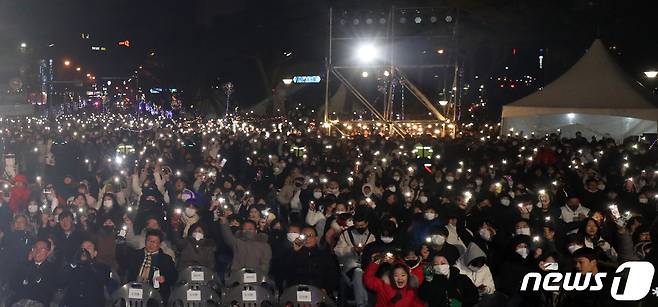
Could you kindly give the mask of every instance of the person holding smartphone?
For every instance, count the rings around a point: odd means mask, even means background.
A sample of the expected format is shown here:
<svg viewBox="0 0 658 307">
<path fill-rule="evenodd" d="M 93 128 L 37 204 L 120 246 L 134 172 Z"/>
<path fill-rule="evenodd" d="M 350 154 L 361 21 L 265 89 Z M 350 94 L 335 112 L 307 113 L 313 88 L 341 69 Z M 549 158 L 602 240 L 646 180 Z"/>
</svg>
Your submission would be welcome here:
<svg viewBox="0 0 658 307">
<path fill-rule="evenodd" d="M 315 286 L 330 294 L 336 287 L 338 279 L 338 270 L 335 261 L 328 252 L 318 248 L 318 243 L 319 239 L 316 231 L 314 227 L 307 226 L 302 229 L 302 232 L 298 238 L 294 240 L 292 250 L 290 250 L 287 259 L 289 259 L 288 264 L 286 280 L 288 286 L 300 284 L 306 284 Z"/>
</svg>

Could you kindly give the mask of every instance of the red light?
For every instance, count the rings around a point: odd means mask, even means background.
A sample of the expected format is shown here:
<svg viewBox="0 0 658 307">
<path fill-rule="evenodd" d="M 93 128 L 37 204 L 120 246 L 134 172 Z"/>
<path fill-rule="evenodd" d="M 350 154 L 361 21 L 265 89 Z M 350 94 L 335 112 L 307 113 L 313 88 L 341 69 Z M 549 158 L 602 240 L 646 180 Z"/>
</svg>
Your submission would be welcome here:
<svg viewBox="0 0 658 307">
<path fill-rule="evenodd" d="M 515 88 L 515 84 L 511 84 L 510 87 L 511 88 Z"/>
<path fill-rule="evenodd" d="M 512 49 L 512 54 L 515 55 L 517 54 L 517 49 L 515 48 Z"/>
<path fill-rule="evenodd" d="M 125 41 L 120 41 L 118 44 L 118 45 L 123 46 L 130 47 L 130 41 L 128 40 L 123 40 Z"/>
</svg>

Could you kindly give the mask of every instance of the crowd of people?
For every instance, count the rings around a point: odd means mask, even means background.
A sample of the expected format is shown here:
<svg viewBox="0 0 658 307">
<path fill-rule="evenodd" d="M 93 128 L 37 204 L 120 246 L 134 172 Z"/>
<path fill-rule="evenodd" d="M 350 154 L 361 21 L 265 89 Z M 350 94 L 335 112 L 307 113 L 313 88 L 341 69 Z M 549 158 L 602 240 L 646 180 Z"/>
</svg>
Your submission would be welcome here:
<svg viewBox="0 0 658 307">
<path fill-rule="evenodd" d="M 315 286 L 342 304 L 357 306 L 612 306 L 646 302 L 615 302 L 608 291 L 520 291 L 526 273 L 572 272 L 613 274 L 622 262 L 642 260 L 658 264 L 658 250 L 653 248 L 658 204 L 658 158 L 650 140 L 637 137 L 618 144 L 611 139 L 564 138 L 558 133 L 547 135 L 464 135 L 454 139 L 429 136 L 403 137 L 373 133 L 351 136 L 329 135 L 311 125 L 301 128 L 292 123 L 265 125 L 196 120 L 191 121 L 82 113 L 53 119 L 29 118 L 1 121 L 5 158 L 5 182 L 0 204 L 0 284 L 6 305 L 29 299 L 48 306 L 59 291 L 62 306 L 103 306 L 111 292 L 130 281 L 152 284 L 166 301 L 181 270 L 193 265 L 212 269 L 221 281 L 246 267 L 270 276 L 279 291 L 299 283 Z"/>
</svg>

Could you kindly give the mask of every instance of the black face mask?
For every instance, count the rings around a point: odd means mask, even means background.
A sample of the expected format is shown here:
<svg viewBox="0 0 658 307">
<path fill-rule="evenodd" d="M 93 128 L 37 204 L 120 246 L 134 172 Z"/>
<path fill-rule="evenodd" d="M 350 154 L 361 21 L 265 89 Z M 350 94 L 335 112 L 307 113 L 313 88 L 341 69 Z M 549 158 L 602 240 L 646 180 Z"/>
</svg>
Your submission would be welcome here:
<svg viewBox="0 0 658 307">
<path fill-rule="evenodd" d="M 103 226 L 104 231 L 108 232 L 109 233 L 114 232 L 115 227 L 110 225 L 107 225 Z"/>
<path fill-rule="evenodd" d="M 418 260 L 405 260 L 405 264 L 409 267 L 411 268 L 415 266 L 418 262 Z"/>
<path fill-rule="evenodd" d="M 240 230 L 240 226 L 232 226 L 230 227 L 232 232 L 235 233 Z"/>
<path fill-rule="evenodd" d="M 354 230 L 360 234 L 364 234 L 367 230 L 367 228 L 354 228 L 356 229 Z"/>
</svg>

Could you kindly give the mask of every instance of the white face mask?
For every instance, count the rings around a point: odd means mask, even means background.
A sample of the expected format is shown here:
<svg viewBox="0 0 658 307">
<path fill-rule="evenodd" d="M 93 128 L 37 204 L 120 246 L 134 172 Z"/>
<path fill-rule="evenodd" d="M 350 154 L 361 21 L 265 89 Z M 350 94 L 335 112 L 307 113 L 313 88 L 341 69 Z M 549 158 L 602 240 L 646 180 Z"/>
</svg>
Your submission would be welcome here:
<svg viewBox="0 0 658 307">
<path fill-rule="evenodd" d="M 491 239 L 491 232 L 486 228 L 482 228 L 479 230 L 479 234 L 483 240 L 484 239 L 486 241 L 490 241 Z"/>
<path fill-rule="evenodd" d="M 639 200 L 639 202 L 643 204 L 647 204 L 648 202 L 648 198 L 644 197 L 640 197 Z"/>
<path fill-rule="evenodd" d="M 381 239 L 382 242 L 386 244 L 387 244 L 391 243 L 394 239 L 395 238 L 391 237 L 382 236 Z"/>
<path fill-rule="evenodd" d="M 389 186 L 388 189 L 390 192 L 395 193 L 396 191 L 396 187 L 394 186 Z"/>
<path fill-rule="evenodd" d="M 436 218 L 436 213 L 431 212 L 428 212 L 424 213 L 424 218 L 431 221 L 432 220 Z"/>
<path fill-rule="evenodd" d="M 195 215 L 196 213 L 196 209 L 191 208 L 187 207 L 189 208 L 185 208 L 184 212 L 187 217 L 191 217 Z"/>
<path fill-rule="evenodd" d="M 569 253 L 572 254 L 577 250 L 583 247 L 582 245 L 574 244 L 570 245 L 569 245 L 567 249 L 568 249 Z"/>
<path fill-rule="evenodd" d="M 525 235 L 529 236 L 531 235 L 530 228 L 525 227 L 523 228 L 517 228 L 516 230 L 516 234 L 519 235 Z"/>
<path fill-rule="evenodd" d="M 31 213 L 36 213 L 38 210 L 38 206 L 34 204 L 30 204 L 29 206 L 28 204 L 28 212 Z"/>
<path fill-rule="evenodd" d="M 523 259 L 527 258 L 529 252 L 527 248 L 517 248 L 516 251 L 516 253 L 520 255 Z"/>
<path fill-rule="evenodd" d="M 452 176 L 446 176 L 445 178 L 447 182 L 451 183 L 453 182 L 455 178 Z"/>
<path fill-rule="evenodd" d="M 431 242 L 436 245 L 442 245 L 444 244 L 446 239 L 444 236 L 440 235 L 431 235 Z"/>
<path fill-rule="evenodd" d="M 446 264 L 443 264 L 439 265 L 434 265 L 433 268 L 435 273 L 441 275 L 447 276 L 449 273 L 450 269 L 450 265 Z"/>
<path fill-rule="evenodd" d="M 393 178 L 395 181 L 399 181 L 400 180 L 400 176 L 393 176 Z"/>
<path fill-rule="evenodd" d="M 501 205 L 506 206 L 506 207 L 510 205 L 510 199 L 508 198 L 503 198 L 500 200 L 501 204 Z"/>
<path fill-rule="evenodd" d="M 314 192 L 313 195 L 313 197 L 316 199 L 320 199 L 322 196 L 323 195 L 322 192 L 316 191 L 318 192 Z"/>
<path fill-rule="evenodd" d="M 192 237 L 197 241 L 199 241 L 203 239 L 204 238 L 204 234 L 200 232 L 194 232 L 193 234 L 192 232 Z"/>
<path fill-rule="evenodd" d="M 185 193 L 186 194 L 182 194 L 181 197 L 181 198 L 184 202 L 191 198 L 191 196 L 189 194 Z"/>
<path fill-rule="evenodd" d="M 476 179 L 475 182 L 477 186 L 481 186 L 483 182 L 482 179 Z"/>
<path fill-rule="evenodd" d="M 605 184 L 599 184 L 598 187 L 598 189 L 602 191 L 605 190 L 606 187 Z"/>
<path fill-rule="evenodd" d="M 111 200 L 104 200 L 103 203 L 103 207 L 105 207 L 107 209 L 111 209 L 113 206 L 113 201 Z"/>
<path fill-rule="evenodd" d="M 428 199 L 428 197 L 426 196 L 419 196 L 419 201 L 424 204 L 427 203 Z"/>
<path fill-rule="evenodd" d="M 299 238 L 300 234 L 298 233 L 294 233 L 290 232 L 285 236 L 287 236 L 287 240 L 292 243 L 293 242 L 298 238 Z"/>
</svg>

